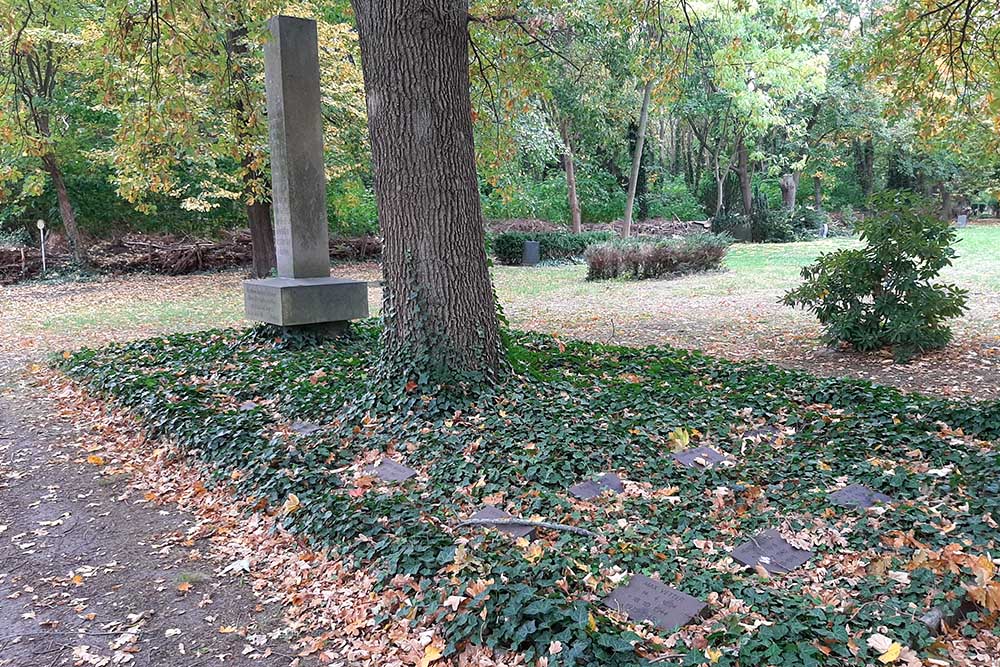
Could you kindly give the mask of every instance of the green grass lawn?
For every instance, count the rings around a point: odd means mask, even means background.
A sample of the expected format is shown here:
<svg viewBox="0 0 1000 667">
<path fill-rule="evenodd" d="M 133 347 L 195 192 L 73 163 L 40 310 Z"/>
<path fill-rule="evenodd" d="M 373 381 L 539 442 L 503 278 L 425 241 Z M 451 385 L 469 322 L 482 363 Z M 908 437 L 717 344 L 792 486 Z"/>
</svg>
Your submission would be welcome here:
<svg viewBox="0 0 1000 667">
<path fill-rule="evenodd" d="M 803 313 L 775 305 L 780 294 L 798 284 L 799 269 L 814 260 L 819 253 L 857 244 L 853 239 L 839 238 L 808 242 L 758 245 L 737 244 L 730 249 L 723 271 L 653 281 L 633 282 L 620 281 L 586 282 L 583 264 L 531 268 L 496 266 L 492 271 L 498 296 L 516 326 L 556 330 L 574 317 L 643 321 L 661 317 L 663 312 L 683 312 L 688 318 L 708 318 L 704 327 L 713 328 L 726 319 L 742 319 L 748 311 L 784 324 L 801 320 Z M 5 326 L 18 336 L 34 335 L 59 339 L 64 347 L 75 347 L 83 343 L 242 324 L 242 295 L 239 272 L 228 273 L 175 277 L 136 275 L 96 282 L 76 290 L 72 284 L 20 286 L 10 289 L 15 298 L 5 313 Z M 971 290 L 973 310 L 965 319 L 973 323 L 981 311 L 988 320 L 993 310 L 979 308 L 982 300 L 995 300 L 1000 293 L 1000 226 L 960 229 L 959 258 L 943 277 Z M 348 267 L 337 267 L 338 275 L 376 279 L 378 271 Z M 374 315 L 380 310 L 381 290 L 370 290 L 370 308 Z M 976 323 L 977 331 L 989 332 L 994 323 L 984 320 Z M 734 302 L 743 304 L 743 311 L 731 312 Z"/>
<path fill-rule="evenodd" d="M 790 289 L 798 283 L 801 268 L 813 262 L 819 254 L 861 245 L 856 238 L 840 237 L 813 241 L 779 244 L 734 244 L 725 259 L 725 271 L 693 275 L 655 282 L 658 288 L 667 287 L 676 293 L 694 296 L 744 294 Z M 608 290 L 640 290 L 644 288 L 642 283 L 585 282 L 586 268 L 582 264 L 541 268 L 495 267 L 494 276 L 502 300 L 515 302 L 520 298 L 532 298 L 557 293 L 573 296 L 593 294 Z M 954 265 L 944 272 L 943 278 L 980 292 L 1000 292 L 1000 226 L 970 227 L 959 231 L 958 256 Z"/>
</svg>

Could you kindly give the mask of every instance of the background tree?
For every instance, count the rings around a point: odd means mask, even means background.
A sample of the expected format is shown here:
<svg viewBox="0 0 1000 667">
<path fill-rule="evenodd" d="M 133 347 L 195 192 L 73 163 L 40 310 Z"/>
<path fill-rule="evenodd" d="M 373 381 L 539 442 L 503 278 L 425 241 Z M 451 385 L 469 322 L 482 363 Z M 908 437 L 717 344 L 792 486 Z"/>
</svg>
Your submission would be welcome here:
<svg viewBox="0 0 1000 667">
<path fill-rule="evenodd" d="M 0 182 L 14 180 L 24 175 L 15 165 L 20 153 L 39 161 L 56 194 L 60 216 L 75 260 L 84 264 L 87 258 L 86 244 L 79 230 L 73 203 L 64 178 L 63 152 L 72 138 L 73 128 L 65 121 L 66 105 L 74 103 L 70 96 L 82 82 L 81 67 L 91 56 L 83 32 L 89 25 L 89 12 L 97 8 L 83 4 L 53 0 L 4 0 L 0 5 L 0 41 L 5 47 L 3 67 L 0 71 L 0 89 L 4 94 L 6 113 L 0 114 L 0 136 L 8 145 L 0 171 Z M 36 190 L 37 180 L 29 180 L 26 195 Z"/>
</svg>

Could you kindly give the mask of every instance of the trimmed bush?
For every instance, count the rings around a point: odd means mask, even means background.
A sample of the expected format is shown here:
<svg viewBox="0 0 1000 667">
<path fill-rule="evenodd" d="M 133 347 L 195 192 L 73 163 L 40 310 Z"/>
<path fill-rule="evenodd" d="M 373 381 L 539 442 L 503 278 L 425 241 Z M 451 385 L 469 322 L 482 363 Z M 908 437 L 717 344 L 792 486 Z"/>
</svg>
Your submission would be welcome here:
<svg viewBox="0 0 1000 667">
<path fill-rule="evenodd" d="M 540 256 L 542 260 L 563 259 L 582 256 L 589 246 L 615 238 L 615 233 L 608 231 L 595 231 L 576 234 L 568 232 L 505 232 L 492 236 L 486 247 L 491 248 L 500 263 L 518 266 L 521 262 L 524 241 L 538 241 L 540 245 Z"/>
<path fill-rule="evenodd" d="M 941 269 L 951 264 L 955 251 L 952 246 L 958 236 L 949 222 L 939 219 L 934 205 L 911 194 L 890 192 L 875 200 L 876 214 L 855 224 L 866 247 L 822 254 L 815 263 L 802 269 L 803 284 L 782 297 L 786 305 L 803 307 L 816 314 L 824 329 L 823 340 L 830 345 L 845 342 L 862 352 L 891 347 L 897 360 L 906 361 L 916 353 L 943 346 L 951 340 L 951 331 L 944 323 L 947 319 L 959 316 L 966 310 L 967 292 L 952 285 L 935 282 Z"/>
<path fill-rule="evenodd" d="M 699 234 L 676 240 L 654 240 L 636 239 L 611 241 L 592 246 L 584 253 L 588 264 L 587 280 L 602 280 L 622 277 L 635 280 L 653 279 L 669 275 L 705 271 L 719 268 L 726 254 L 730 241 L 729 237 L 710 234 Z"/>
</svg>

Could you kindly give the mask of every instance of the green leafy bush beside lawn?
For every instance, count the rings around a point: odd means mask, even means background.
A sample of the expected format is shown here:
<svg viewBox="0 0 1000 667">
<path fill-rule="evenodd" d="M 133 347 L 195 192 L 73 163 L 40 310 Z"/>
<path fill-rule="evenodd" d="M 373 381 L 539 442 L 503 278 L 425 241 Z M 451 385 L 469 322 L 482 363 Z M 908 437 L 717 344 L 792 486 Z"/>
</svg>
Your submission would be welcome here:
<svg viewBox="0 0 1000 667">
<path fill-rule="evenodd" d="M 891 346 L 897 359 L 905 360 L 922 351 L 942 347 L 951 340 L 951 329 L 944 323 L 966 311 L 967 292 L 955 286 L 936 282 L 941 270 L 950 264 L 955 255 L 956 232 L 947 221 L 941 220 L 930 204 L 906 193 L 890 193 L 875 200 L 876 214 L 855 223 L 865 247 L 856 249 L 844 249 L 821 255 L 816 262 L 802 269 L 803 284 L 785 295 L 783 300 L 786 305 L 803 307 L 815 313 L 824 329 L 824 341 L 831 345 L 844 341 L 862 352 Z"/>
<path fill-rule="evenodd" d="M 302 505 L 284 521 L 315 545 L 374 575 L 379 589 L 390 588 L 397 574 L 413 577 L 403 608 L 384 612 L 410 618 L 438 617 L 449 655 L 466 641 L 522 651 L 530 664 L 544 656 L 550 665 L 642 665 L 658 653 L 653 641 L 601 607 L 599 598 L 635 573 L 653 575 L 710 604 L 708 618 L 678 632 L 668 650 L 684 665 L 706 664 L 706 650 L 718 651 L 718 665 L 878 665 L 864 641 L 874 628 L 924 655 L 933 654 L 933 639 L 917 617 L 932 604 L 958 605 L 973 572 L 917 565 L 919 552 L 961 543 L 966 554 L 998 553 L 1000 535 L 989 517 L 1000 517 L 997 447 L 944 427 L 995 439 L 1000 433 L 996 404 L 950 403 L 855 381 L 817 378 L 764 365 L 732 363 L 665 347 L 630 349 L 513 333 L 510 351 L 514 376 L 494 393 L 445 414 L 376 407 L 369 394 L 367 369 L 377 360 L 378 326 L 364 323 L 348 339 L 316 345 L 291 344 L 267 330 L 203 332 L 79 352 L 61 363 L 68 374 L 140 416 L 151 432 L 180 448 L 243 496 L 265 499 L 275 511 L 294 493 Z M 766 579 L 733 564 L 727 552 L 765 528 L 781 528 L 813 543 L 817 556 L 800 570 Z M 599 537 L 543 530 L 534 544 L 518 543 L 491 530 L 455 527 L 488 501 L 518 515 L 585 527 Z M 868 512 L 831 506 L 826 493 L 847 483 L 861 483 L 894 497 L 899 504 L 883 511 Z M 672 458 L 672 450 L 688 440 L 736 455 L 737 466 L 700 471 L 681 468 Z M 566 493 L 569 485 L 612 470 L 626 479 L 626 494 L 581 502 Z M 402 484 L 373 483 L 363 467 L 384 451 L 420 472 Z M 312 435 L 289 434 L 288 425 L 300 419 L 323 427 Z M 966 633 L 991 625 L 988 616 L 964 624 Z"/>
<path fill-rule="evenodd" d="M 623 277 L 635 280 L 652 279 L 671 275 L 719 269 L 725 257 L 730 241 L 729 237 L 710 234 L 698 234 L 679 239 L 621 239 L 590 246 L 584 255 L 588 265 L 587 280 L 601 280 Z"/>
</svg>

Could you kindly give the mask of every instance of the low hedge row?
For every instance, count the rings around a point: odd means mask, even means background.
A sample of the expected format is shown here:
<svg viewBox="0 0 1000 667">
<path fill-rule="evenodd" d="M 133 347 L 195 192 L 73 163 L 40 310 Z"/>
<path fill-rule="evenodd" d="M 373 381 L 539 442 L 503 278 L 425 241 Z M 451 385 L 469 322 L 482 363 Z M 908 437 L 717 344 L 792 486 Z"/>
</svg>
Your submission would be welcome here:
<svg viewBox="0 0 1000 667">
<path fill-rule="evenodd" d="M 584 232 L 576 234 L 568 232 L 515 232 L 501 232 L 491 237 L 489 245 L 500 263 L 508 265 L 521 265 L 523 247 L 524 241 L 537 241 L 540 245 L 540 258 L 544 260 L 562 259 L 582 256 L 588 247 L 595 244 L 612 240 L 617 235 L 610 231 L 600 231 Z"/>
<path fill-rule="evenodd" d="M 657 240 L 631 239 L 610 241 L 594 245 L 587 249 L 585 256 L 588 266 L 587 280 L 599 280 L 623 277 L 636 280 L 657 278 L 667 275 L 705 271 L 719 268 L 726 254 L 731 239 L 726 235 L 699 234 L 676 240 Z"/>
</svg>

